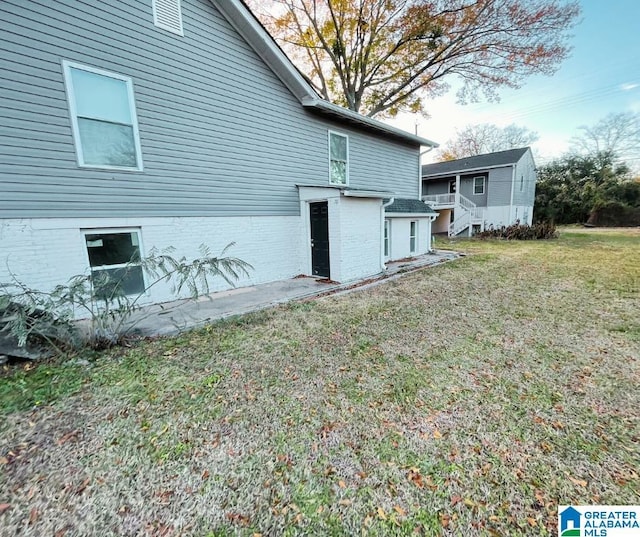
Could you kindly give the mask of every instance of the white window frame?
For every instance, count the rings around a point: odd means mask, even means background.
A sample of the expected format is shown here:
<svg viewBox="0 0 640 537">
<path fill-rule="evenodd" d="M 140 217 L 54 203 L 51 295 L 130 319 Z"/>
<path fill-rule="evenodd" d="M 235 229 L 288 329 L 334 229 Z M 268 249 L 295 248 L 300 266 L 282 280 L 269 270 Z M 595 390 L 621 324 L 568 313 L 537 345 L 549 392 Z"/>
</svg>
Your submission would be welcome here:
<svg viewBox="0 0 640 537">
<path fill-rule="evenodd" d="M 341 132 L 330 130 L 328 132 L 328 136 L 329 180 L 329 184 L 339 186 L 348 186 L 349 182 L 349 136 Z M 339 160 L 337 159 L 333 159 L 331 153 L 331 138 L 333 135 L 343 137 L 346 141 L 346 161 Z M 345 183 L 337 182 L 333 181 L 332 174 L 332 167 L 331 165 L 333 161 L 341 162 L 345 162 Z"/>
<path fill-rule="evenodd" d="M 133 84 L 131 77 L 126 76 L 65 60 L 63 60 L 62 65 L 71 121 L 72 131 L 76 149 L 77 162 L 79 167 L 97 169 L 103 169 L 123 171 L 143 171 L 143 164 L 136 109 Z M 81 70 L 122 81 L 126 83 L 129 107 L 131 116 L 137 165 L 135 167 L 123 166 L 117 166 L 102 164 L 88 164 L 84 162 L 84 157 L 78 123 L 78 116 L 76 106 L 76 97 L 71 76 L 71 69 Z"/>
<path fill-rule="evenodd" d="M 418 221 L 411 220 L 409 224 L 410 229 L 409 238 L 409 250 L 410 254 L 415 254 L 417 250 L 418 240 Z"/>
<path fill-rule="evenodd" d="M 152 4 L 154 25 L 157 27 L 170 32 L 179 36 L 184 37 L 184 33 L 181 0 L 171 0 L 175 7 L 177 14 L 179 28 L 169 25 L 162 23 L 158 14 L 158 2 L 163 0 L 152 0 Z"/>
<path fill-rule="evenodd" d="M 484 195 L 485 191 L 485 187 L 486 177 L 484 176 L 476 176 L 474 177 L 473 178 L 473 194 L 476 195 Z M 476 192 L 476 180 L 478 179 L 482 179 L 482 191 L 480 192 Z"/>
<path fill-rule="evenodd" d="M 383 243 L 383 254 L 385 259 L 389 259 L 391 252 L 391 219 L 384 219 Z"/>
<path fill-rule="evenodd" d="M 144 250 L 143 248 L 141 228 L 82 228 L 81 232 L 86 261 L 91 274 L 95 270 L 107 270 L 120 268 L 124 268 L 130 263 L 124 263 L 109 265 L 92 266 L 90 261 L 86 235 L 115 234 L 136 233 L 138 238 L 138 246 L 141 260 L 142 259 Z M 148 287 L 147 276 L 144 269 L 142 271 L 143 285 L 145 290 L 140 295 L 148 296 L 149 294 L 147 290 Z M 137 295 L 126 295 L 129 296 L 139 296 Z"/>
</svg>

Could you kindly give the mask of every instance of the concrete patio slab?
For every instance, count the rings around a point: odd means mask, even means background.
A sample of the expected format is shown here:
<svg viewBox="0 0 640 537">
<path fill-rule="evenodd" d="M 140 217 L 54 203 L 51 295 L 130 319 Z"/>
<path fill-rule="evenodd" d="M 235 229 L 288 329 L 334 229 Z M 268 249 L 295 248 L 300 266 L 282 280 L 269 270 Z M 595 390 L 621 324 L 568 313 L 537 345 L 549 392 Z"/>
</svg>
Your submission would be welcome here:
<svg viewBox="0 0 640 537">
<path fill-rule="evenodd" d="M 386 271 L 363 280 L 359 280 L 341 283 L 310 277 L 300 277 L 247 287 L 238 288 L 201 297 L 197 300 L 180 300 L 142 308 L 132 318 L 133 333 L 144 336 L 172 335 L 208 324 L 217 320 L 261 310 L 280 304 L 296 300 L 302 300 L 332 294 L 351 292 L 394 280 L 405 274 L 462 257 L 459 253 L 440 250 L 422 256 L 388 263 Z"/>
</svg>

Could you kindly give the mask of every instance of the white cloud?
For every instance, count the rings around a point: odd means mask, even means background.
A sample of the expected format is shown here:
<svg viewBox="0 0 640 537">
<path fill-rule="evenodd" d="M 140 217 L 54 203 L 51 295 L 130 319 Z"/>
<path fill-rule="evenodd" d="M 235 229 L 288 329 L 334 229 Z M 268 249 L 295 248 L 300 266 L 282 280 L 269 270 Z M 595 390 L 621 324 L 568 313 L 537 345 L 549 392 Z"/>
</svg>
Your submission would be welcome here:
<svg viewBox="0 0 640 537">
<path fill-rule="evenodd" d="M 622 85 L 621 83 L 620 89 L 623 91 L 629 91 L 634 89 L 640 86 L 640 84 L 636 83 L 623 83 Z"/>
</svg>

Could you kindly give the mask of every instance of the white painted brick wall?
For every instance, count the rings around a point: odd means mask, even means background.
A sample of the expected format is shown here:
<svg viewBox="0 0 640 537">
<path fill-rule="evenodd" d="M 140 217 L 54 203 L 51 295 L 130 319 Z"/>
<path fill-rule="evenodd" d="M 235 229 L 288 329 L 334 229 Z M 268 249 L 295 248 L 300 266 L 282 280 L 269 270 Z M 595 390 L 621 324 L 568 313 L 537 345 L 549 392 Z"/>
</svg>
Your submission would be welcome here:
<svg viewBox="0 0 640 537">
<path fill-rule="evenodd" d="M 408 257 L 426 254 L 430 250 L 431 230 L 431 221 L 427 218 L 405 217 L 393 217 L 393 213 L 385 215 L 391 222 L 391 250 L 389 260 L 396 260 Z M 417 240 L 415 253 L 410 251 L 410 221 L 417 221 L 418 225 Z"/>
<path fill-rule="evenodd" d="M 252 264 L 254 268 L 248 277 L 239 281 L 236 286 L 247 286 L 292 277 L 301 273 L 301 248 L 299 237 L 300 217 L 173 218 L 109 219 L 48 219 L 0 220 L 0 282 L 10 281 L 12 271 L 25 285 L 46 291 L 78 274 L 88 273 L 88 259 L 82 229 L 140 228 L 144 256 L 154 247 L 161 250 L 171 246 L 175 248 L 174 257 L 184 256 L 189 260 L 200 256 L 199 246 L 204 243 L 211 249 L 212 254 L 218 255 L 229 242 L 237 242 L 225 255 L 239 258 Z M 168 285 L 158 285 L 152 289 L 146 302 L 161 302 L 173 299 Z M 211 290 L 216 291 L 230 288 L 223 279 L 211 280 Z"/>
<path fill-rule="evenodd" d="M 339 200 L 340 224 L 340 249 L 339 253 L 340 271 L 333 279 L 343 282 L 376 274 L 382 271 L 381 260 L 382 237 L 381 199 L 376 199 L 343 197 Z"/>
</svg>

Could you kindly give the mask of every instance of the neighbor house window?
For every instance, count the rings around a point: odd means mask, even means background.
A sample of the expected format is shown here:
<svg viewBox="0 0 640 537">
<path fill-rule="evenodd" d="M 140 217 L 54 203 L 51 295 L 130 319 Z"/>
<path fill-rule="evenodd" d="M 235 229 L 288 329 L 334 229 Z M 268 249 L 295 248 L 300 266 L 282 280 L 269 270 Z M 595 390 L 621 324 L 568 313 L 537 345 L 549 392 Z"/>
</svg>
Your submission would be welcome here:
<svg viewBox="0 0 640 537">
<path fill-rule="evenodd" d="M 483 176 L 473 177 L 473 189 L 474 195 L 480 195 L 484 194 L 485 188 L 485 177 Z"/>
<path fill-rule="evenodd" d="M 138 230 L 124 231 L 117 230 L 111 231 L 92 230 L 84 232 L 85 241 L 91 270 L 92 281 L 96 295 L 103 299 L 126 295 L 139 295 L 145 291 L 145 286 L 141 258 L 140 238 Z"/>
<path fill-rule="evenodd" d="M 341 185 L 348 185 L 348 137 L 338 133 L 329 131 L 329 138 L 330 160 L 330 184 Z"/>
<path fill-rule="evenodd" d="M 410 253 L 415 253 L 416 251 L 417 239 L 417 221 L 411 221 L 410 224 Z"/>
<path fill-rule="evenodd" d="M 171 32 L 181 36 L 183 36 L 183 28 L 181 6 L 181 0 L 153 0 L 153 16 L 155 26 Z"/>
<path fill-rule="evenodd" d="M 389 257 L 390 255 L 390 228 L 391 224 L 389 220 L 385 218 L 384 225 L 384 257 Z"/>
<path fill-rule="evenodd" d="M 79 166 L 138 170 L 142 170 L 142 161 L 132 82 L 128 77 L 64 61 L 63 67 Z"/>
</svg>

